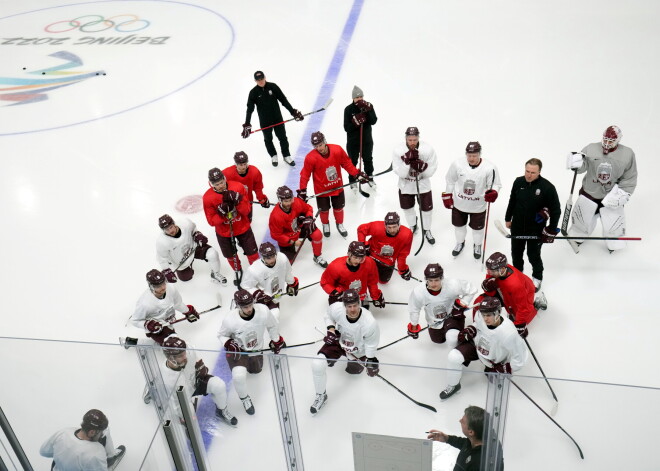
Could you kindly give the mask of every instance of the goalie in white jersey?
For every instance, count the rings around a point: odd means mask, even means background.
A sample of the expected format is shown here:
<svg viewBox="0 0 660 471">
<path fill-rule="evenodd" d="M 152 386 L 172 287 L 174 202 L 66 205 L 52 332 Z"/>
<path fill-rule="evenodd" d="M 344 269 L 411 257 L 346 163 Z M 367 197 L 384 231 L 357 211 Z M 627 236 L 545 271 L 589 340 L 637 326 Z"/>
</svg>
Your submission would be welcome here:
<svg viewBox="0 0 660 471">
<path fill-rule="evenodd" d="M 220 260 L 217 251 L 208 244 L 208 238 L 202 233 L 196 229 L 196 225 L 190 219 L 184 218 L 176 224 L 171 216 L 164 214 L 159 219 L 158 224 L 162 231 L 158 238 L 156 246 L 157 258 L 163 273 L 169 283 L 177 283 L 177 278 L 182 281 L 189 281 L 194 276 L 193 263 L 196 258 L 208 262 L 211 268 L 211 279 L 223 285 L 227 285 L 227 280 L 220 272 Z"/>
<path fill-rule="evenodd" d="M 426 282 L 415 287 L 410 294 L 408 304 L 410 319 L 408 326 L 408 335 L 415 339 L 419 337 L 421 327 L 419 323 L 420 313 L 423 308 L 431 340 L 435 343 L 447 343 L 451 349 L 456 346 L 459 332 L 465 327 L 465 312 L 467 305 L 462 300 L 471 300 L 476 293 L 476 288 L 468 281 L 450 278 L 444 280 L 444 270 L 438 263 L 428 264 L 424 271 Z"/>
<path fill-rule="evenodd" d="M 462 365 L 469 365 L 471 361 L 480 360 L 485 366 L 485 372 L 494 372 L 508 374 L 518 370 L 524 366 L 528 358 L 528 348 L 512 322 L 505 316 L 501 315 L 502 305 L 497 297 L 485 296 L 479 304 L 474 317 L 474 324 L 467 327 L 461 331 L 458 338 L 459 345 L 448 353 L 447 369 L 448 387 L 440 393 L 440 397 L 443 401 L 461 390 Z"/>
<path fill-rule="evenodd" d="M 581 152 L 571 152 L 567 158 L 567 168 L 585 174 L 576 204 L 573 210 L 572 225 L 568 232 L 570 236 L 589 236 L 594 230 L 600 216 L 604 237 L 624 237 L 626 228 L 624 208 L 636 188 L 638 175 L 635 154 L 631 148 L 619 144 L 623 132 L 616 126 L 609 126 L 604 132 L 600 143 L 592 143 L 583 148 Z M 610 252 L 624 248 L 627 242 L 619 240 L 607 240 L 606 244 Z M 581 242 L 578 242 L 574 246 L 576 253 Z"/>
<path fill-rule="evenodd" d="M 324 338 L 325 345 L 319 350 L 317 357 L 312 363 L 312 372 L 316 397 L 310 409 L 311 414 L 316 414 L 323 406 L 327 400 L 326 386 L 327 380 L 327 366 L 332 367 L 342 355 L 352 361 L 347 362 L 345 371 L 350 374 L 360 374 L 366 367 L 368 376 L 374 377 L 379 373 L 378 360 L 375 356 L 380 338 L 379 328 L 372 314 L 366 308 L 361 307 L 359 293 L 354 289 L 347 289 L 342 294 L 342 301 L 331 304 L 328 308 L 324 318 L 327 328 L 327 332 Z"/>
<path fill-rule="evenodd" d="M 501 185 L 500 176 L 495 165 L 481 157 L 482 147 L 478 141 L 468 142 L 466 149 L 466 158 L 461 158 L 451 163 L 446 175 L 446 189 L 442 196 L 444 206 L 452 211 L 452 224 L 455 230 L 456 245 L 452 252 L 452 256 L 458 256 L 463 250 L 467 233 L 467 224 L 472 229 L 473 249 L 473 256 L 477 259 L 481 258 L 485 229 L 487 205 L 496 201 Z"/>
<path fill-rule="evenodd" d="M 191 324 L 198 320 L 199 316 L 194 306 L 184 304 L 181 296 L 174 286 L 168 286 L 165 277 L 162 272 L 152 268 L 145 276 L 149 287 L 138 299 L 135 310 L 128 322 L 134 327 L 146 331 L 146 335 L 160 345 L 170 335 L 175 331 L 168 325 L 174 321 L 176 311 L 181 312 Z M 130 344 L 134 344 L 138 341 L 131 337 L 127 337 L 126 342 Z"/>
<path fill-rule="evenodd" d="M 183 386 L 191 396 L 191 398 L 201 395 L 205 396 L 209 395 L 216 406 L 215 415 L 231 426 L 237 425 L 237 419 L 229 412 L 227 404 L 227 391 L 225 382 L 220 378 L 210 374 L 202 359 L 198 358 L 196 352 L 192 349 L 187 350 L 188 346 L 184 340 L 171 334 L 163 343 L 163 352 L 166 358 L 166 368 L 162 370 L 163 380 L 167 389 L 168 395 L 179 386 Z M 179 418 L 183 419 L 177 400 L 174 401 Z"/>
<path fill-rule="evenodd" d="M 239 309 L 231 311 L 224 319 L 217 336 L 224 345 L 228 364 L 231 369 L 234 387 L 247 413 L 252 416 L 256 411 L 247 389 L 247 373 L 254 374 L 260 373 L 263 367 L 263 356 L 260 352 L 264 347 L 264 339 L 267 334 L 270 339 L 269 348 L 277 355 L 285 345 L 284 339 L 279 335 L 279 327 L 277 321 L 269 309 L 264 304 L 256 304 L 251 293 L 243 288 L 234 293 L 234 300 Z M 256 354 L 248 355 L 251 351 Z"/>
<path fill-rule="evenodd" d="M 293 276 L 292 267 L 286 255 L 277 251 L 274 245 L 270 242 L 265 242 L 258 247 L 262 263 L 254 263 L 250 265 L 244 275 L 242 282 L 242 287 L 252 292 L 256 302 L 264 304 L 268 307 L 279 322 L 279 298 L 284 294 L 291 296 L 298 296 L 299 280 Z"/>
</svg>

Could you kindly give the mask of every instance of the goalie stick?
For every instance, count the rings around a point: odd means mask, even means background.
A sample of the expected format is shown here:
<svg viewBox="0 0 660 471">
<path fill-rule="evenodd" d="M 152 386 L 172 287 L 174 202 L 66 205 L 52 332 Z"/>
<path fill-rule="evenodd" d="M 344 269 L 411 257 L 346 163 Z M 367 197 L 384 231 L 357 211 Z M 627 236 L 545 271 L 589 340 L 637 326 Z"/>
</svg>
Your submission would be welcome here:
<svg viewBox="0 0 660 471">
<path fill-rule="evenodd" d="M 563 236 L 568 236 L 568 231 L 567 231 L 573 204 L 573 194 L 576 181 L 577 173 L 577 169 L 573 169 L 574 173 L 571 188 L 570 194 L 566 203 L 561 228 L 561 232 Z M 576 254 L 579 252 L 579 245 L 575 242 L 568 240 L 569 243 Z"/>
<path fill-rule="evenodd" d="M 267 126 L 253 131 L 250 131 L 250 135 L 251 134 L 262 131 L 266 129 L 281 125 L 289 122 L 295 120 L 295 118 L 292 118 L 285 120 L 278 123 Z M 322 108 L 303 114 L 303 116 L 306 116 L 323 111 L 327 109 L 333 101 L 331 97 Z"/>
</svg>

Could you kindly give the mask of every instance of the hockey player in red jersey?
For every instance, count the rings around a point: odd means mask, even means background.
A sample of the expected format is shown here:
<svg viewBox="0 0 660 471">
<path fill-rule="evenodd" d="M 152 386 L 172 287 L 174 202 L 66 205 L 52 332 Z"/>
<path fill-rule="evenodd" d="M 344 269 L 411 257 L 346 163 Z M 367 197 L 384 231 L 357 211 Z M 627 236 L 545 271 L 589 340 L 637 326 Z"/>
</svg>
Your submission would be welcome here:
<svg viewBox="0 0 660 471">
<path fill-rule="evenodd" d="M 546 310 L 547 306 L 544 294 L 540 291 L 539 298 L 535 301 L 535 288 L 531 279 L 511 265 L 507 264 L 507 259 L 505 255 L 499 252 L 495 252 L 486 260 L 487 276 L 482 283 L 482 288 L 486 296 L 496 296 L 500 298 L 504 307 L 509 315 L 520 335 L 524 338 L 528 335 L 527 325 L 531 322 L 536 315 L 538 309 Z M 475 300 L 476 303 L 480 302 L 484 295 Z"/>
<path fill-rule="evenodd" d="M 307 202 L 307 186 L 311 176 L 316 194 L 329 191 L 326 195 L 316 198 L 325 237 L 330 237 L 329 211 L 332 206 L 337 229 L 342 237 L 346 237 L 348 233 L 343 225 L 344 217 L 345 196 L 343 188 L 339 188 L 343 185 L 341 169 L 345 169 L 348 173 L 362 183 L 368 182 L 369 178 L 367 174 L 358 170 L 352 163 L 342 146 L 327 143 L 322 132 L 318 131 L 311 134 L 311 143 L 315 148 L 305 156 L 303 168 L 300 174 L 300 185 L 297 191 L 299 197 Z"/>
<path fill-rule="evenodd" d="M 208 223 L 215 228 L 217 239 L 222 253 L 236 274 L 235 284 L 239 286 L 242 275 L 242 267 L 232 239 L 235 239 L 242 248 L 250 264 L 259 258 L 257 245 L 253 234 L 248 216 L 251 207 L 244 186 L 236 182 L 227 181 L 221 170 L 213 167 L 208 173 L 208 178 L 210 187 L 203 196 L 203 206 Z"/>
<path fill-rule="evenodd" d="M 250 223 L 252 220 L 252 200 L 254 195 L 261 206 L 268 209 L 270 205 L 268 198 L 263 191 L 264 186 L 262 174 L 257 167 L 248 163 L 248 155 L 242 151 L 234 153 L 234 159 L 235 165 L 227 167 L 222 171 L 225 177 L 229 181 L 234 181 L 242 184 L 245 188 L 250 204 L 250 212 L 248 216 Z"/>
<path fill-rule="evenodd" d="M 375 221 L 360 225 L 357 230 L 358 241 L 365 242 L 368 254 L 376 263 L 380 283 L 385 284 L 390 280 L 396 265 L 400 276 L 407 281 L 411 279 L 411 273 L 406 261 L 407 257 L 410 253 L 413 239 L 412 231 L 408 228 L 400 225 L 400 216 L 395 212 L 388 212 L 383 221 Z"/>
<path fill-rule="evenodd" d="M 271 236 L 278 244 L 281 252 L 285 254 L 292 264 L 297 252 L 305 239 L 310 239 L 314 256 L 314 262 L 323 268 L 327 268 L 328 264 L 322 256 L 322 235 L 314 223 L 313 208 L 301 199 L 293 196 L 292 190 L 285 185 L 277 189 L 278 204 L 276 204 L 270 215 L 269 226 Z"/>
<path fill-rule="evenodd" d="M 358 291 L 361 300 L 364 301 L 368 289 L 375 307 L 381 308 L 385 307 L 384 295 L 378 287 L 378 271 L 375 262 L 370 257 L 366 257 L 366 248 L 363 242 L 354 241 L 349 244 L 347 256 L 339 257 L 330 263 L 322 275 L 320 282 L 322 289 L 329 294 L 329 304 L 340 301 L 342 293 L 348 289 L 354 289 Z"/>
</svg>

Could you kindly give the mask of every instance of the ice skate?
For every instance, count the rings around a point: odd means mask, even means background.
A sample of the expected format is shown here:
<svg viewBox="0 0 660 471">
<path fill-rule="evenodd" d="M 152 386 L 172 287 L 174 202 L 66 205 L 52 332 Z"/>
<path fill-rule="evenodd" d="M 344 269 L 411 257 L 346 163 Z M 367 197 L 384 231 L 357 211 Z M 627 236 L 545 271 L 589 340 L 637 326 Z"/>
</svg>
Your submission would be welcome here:
<svg viewBox="0 0 660 471">
<path fill-rule="evenodd" d="M 330 237 L 331 234 L 330 229 L 330 225 L 328 224 L 322 224 L 323 234 L 324 237 Z"/>
<path fill-rule="evenodd" d="M 532 277 L 532 280 L 535 288 L 535 292 L 538 292 L 540 289 L 542 284 L 542 280 L 540 280 L 534 277 Z"/>
<path fill-rule="evenodd" d="M 317 256 L 314 256 L 313 261 L 318 265 L 323 268 L 325 268 L 328 266 L 328 262 L 324 259 L 322 255 Z"/>
<path fill-rule="evenodd" d="M 253 404 L 249 395 L 248 395 L 243 398 L 240 398 L 242 402 L 243 406 L 245 410 L 248 415 L 254 415 L 255 411 L 254 405 Z"/>
<path fill-rule="evenodd" d="M 444 390 L 439 394 L 441 400 L 445 400 L 452 396 L 460 391 L 461 387 L 460 383 L 458 383 L 458 384 L 454 386 L 450 385 Z"/>
<path fill-rule="evenodd" d="M 310 408 L 310 412 L 314 415 L 324 406 L 327 401 L 327 395 L 325 392 L 321 394 L 316 394 L 316 397 L 311 407 Z"/>
<path fill-rule="evenodd" d="M 219 272 L 211 272 L 211 278 L 213 281 L 218 283 L 222 285 L 222 286 L 226 286 L 227 284 L 227 279 Z"/>
<path fill-rule="evenodd" d="M 284 162 L 291 166 L 295 166 L 295 163 L 292 157 L 290 156 L 284 156 L 283 158 Z"/>
<path fill-rule="evenodd" d="M 457 256 L 461 253 L 464 248 L 465 244 L 465 242 L 463 242 L 456 244 L 456 245 L 452 251 L 452 256 L 456 257 Z"/>
<path fill-rule="evenodd" d="M 342 237 L 346 238 L 348 234 L 348 232 L 343 225 L 344 224 L 338 223 L 336 225 L 338 231 Z"/>
<path fill-rule="evenodd" d="M 216 407 L 216 411 L 215 413 L 217 417 L 223 420 L 227 424 L 232 426 L 236 426 L 238 421 L 236 417 L 235 417 L 229 412 L 228 407 L 223 408 L 225 409 L 220 409 Z"/>
<path fill-rule="evenodd" d="M 351 182 L 349 186 L 351 187 L 349 188 L 355 192 L 357 192 L 357 183 L 355 182 Z"/>
<path fill-rule="evenodd" d="M 377 189 L 377 185 L 375 181 L 371 179 L 368 182 L 369 187 L 375 190 Z"/>
<path fill-rule="evenodd" d="M 114 470 L 122 459 L 125 454 L 126 449 L 124 445 L 120 445 L 120 446 L 116 448 L 115 452 L 112 456 L 107 458 L 107 467 L 109 471 Z"/>
<path fill-rule="evenodd" d="M 413 234 L 415 234 L 417 231 L 417 227 L 418 227 L 416 223 L 415 225 L 414 225 L 410 228 Z"/>
<path fill-rule="evenodd" d="M 435 244 L 435 239 L 432 234 L 430 230 L 425 230 L 425 231 L 424 235 L 426 239 L 431 245 Z"/>
<path fill-rule="evenodd" d="M 480 245 L 474 244 L 473 247 L 473 255 L 476 260 L 480 259 L 482 254 L 482 246 Z"/>
<path fill-rule="evenodd" d="M 543 292 L 542 291 L 537 294 L 537 295 L 534 301 L 534 307 L 538 310 L 546 310 L 547 308 L 547 300 Z"/>
<path fill-rule="evenodd" d="M 271 156 L 271 162 L 274 167 L 277 167 L 278 165 L 278 158 L 277 154 L 273 156 Z"/>
</svg>

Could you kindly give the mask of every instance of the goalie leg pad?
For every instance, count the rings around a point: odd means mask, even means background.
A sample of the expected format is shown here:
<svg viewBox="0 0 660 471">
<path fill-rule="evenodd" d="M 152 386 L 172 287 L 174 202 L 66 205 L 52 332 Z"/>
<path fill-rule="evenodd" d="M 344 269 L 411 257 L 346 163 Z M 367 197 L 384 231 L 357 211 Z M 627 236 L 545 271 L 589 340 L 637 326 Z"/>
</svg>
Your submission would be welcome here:
<svg viewBox="0 0 660 471">
<path fill-rule="evenodd" d="M 608 208 L 610 207 L 604 207 L 600 209 L 601 221 L 603 228 L 603 235 L 606 237 L 621 237 L 625 236 L 625 218 L 624 207 Z M 619 250 L 626 247 L 626 241 L 614 240 L 608 240 L 606 243 L 609 250 Z"/>
<path fill-rule="evenodd" d="M 568 232 L 572 236 L 589 236 L 595 228 L 598 216 L 596 214 L 598 206 L 595 202 L 587 198 L 583 195 L 579 195 L 573 208 L 572 217 L 572 225 Z"/>
</svg>

